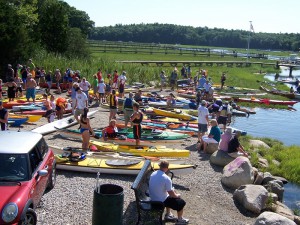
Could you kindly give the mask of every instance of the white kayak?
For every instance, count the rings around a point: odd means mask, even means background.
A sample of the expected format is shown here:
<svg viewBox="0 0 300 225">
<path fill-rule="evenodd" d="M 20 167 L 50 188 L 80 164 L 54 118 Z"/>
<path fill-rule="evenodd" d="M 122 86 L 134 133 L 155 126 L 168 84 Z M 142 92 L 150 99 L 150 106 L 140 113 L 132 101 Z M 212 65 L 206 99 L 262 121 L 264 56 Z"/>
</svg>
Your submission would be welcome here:
<svg viewBox="0 0 300 225">
<path fill-rule="evenodd" d="M 66 128 L 74 125 L 78 123 L 75 119 L 73 115 L 52 122 L 36 128 L 31 131 L 34 132 L 39 133 L 43 135 L 48 134 L 57 130 Z M 88 113 L 88 117 L 90 117 L 94 115 L 98 110 L 93 111 L 89 112 Z"/>
</svg>

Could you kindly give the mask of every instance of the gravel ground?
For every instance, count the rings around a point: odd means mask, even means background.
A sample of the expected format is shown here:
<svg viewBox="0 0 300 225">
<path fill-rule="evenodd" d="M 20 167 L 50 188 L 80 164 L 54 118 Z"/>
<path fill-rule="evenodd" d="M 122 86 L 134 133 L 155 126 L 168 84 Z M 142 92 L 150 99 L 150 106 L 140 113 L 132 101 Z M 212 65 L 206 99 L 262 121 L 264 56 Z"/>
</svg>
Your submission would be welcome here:
<svg viewBox="0 0 300 225">
<path fill-rule="evenodd" d="M 255 220 L 256 216 L 245 211 L 233 202 L 232 191 L 222 186 L 221 182 L 222 168 L 214 166 L 209 163 L 209 154 L 198 153 L 195 149 L 196 138 L 191 138 L 173 147 L 184 149 L 189 149 L 191 153 L 190 157 L 185 162 L 198 165 L 192 174 L 178 177 L 174 177 L 173 182 L 175 188 L 187 202 L 184 212 L 184 216 L 190 219 L 190 224 L 204 225 L 209 224 L 226 224 L 230 225 L 247 224 L 253 224 Z M 38 224 L 65 225 L 77 225 L 81 224 L 84 225 L 92 224 L 92 212 L 93 192 L 96 182 L 96 174 L 65 171 L 58 171 L 56 185 L 54 189 L 44 195 L 39 206 L 36 210 L 38 217 Z M 124 225 L 135 224 L 137 213 L 136 213 L 134 193 L 130 188 L 135 176 L 115 175 L 111 175 L 101 174 L 100 184 L 115 184 L 124 187 Z M 81 143 L 77 141 L 62 138 L 57 132 L 44 136 L 48 144 L 62 147 L 73 146 L 81 147 Z M 97 128 L 106 126 L 108 119 L 108 111 L 100 108 L 99 111 L 92 120 L 92 127 Z M 20 130 L 30 130 L 47 122 L 43 117 L 38 123 L 30 125 L 26 125 Z M 17 128 L 11 128 L 12 130 Z"/>
</svg>

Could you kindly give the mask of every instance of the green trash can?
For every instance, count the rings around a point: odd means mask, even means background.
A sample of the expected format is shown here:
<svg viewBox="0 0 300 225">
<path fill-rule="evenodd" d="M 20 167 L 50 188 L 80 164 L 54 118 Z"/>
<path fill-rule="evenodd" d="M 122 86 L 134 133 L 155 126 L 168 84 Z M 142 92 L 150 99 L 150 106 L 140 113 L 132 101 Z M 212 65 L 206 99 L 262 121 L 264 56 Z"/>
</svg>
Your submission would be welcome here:
<svg viewBox="0 0 300 225">
<path fill-rule="evenodd" d="M 111 184 L 103 184 L 99 187 L 94 190 L 93 206 L 92 221 L 92 225 L 122 225 L 123 216 L 123 212 L 124 198 L 123 188 L 117 185 Z"/>
</svg>

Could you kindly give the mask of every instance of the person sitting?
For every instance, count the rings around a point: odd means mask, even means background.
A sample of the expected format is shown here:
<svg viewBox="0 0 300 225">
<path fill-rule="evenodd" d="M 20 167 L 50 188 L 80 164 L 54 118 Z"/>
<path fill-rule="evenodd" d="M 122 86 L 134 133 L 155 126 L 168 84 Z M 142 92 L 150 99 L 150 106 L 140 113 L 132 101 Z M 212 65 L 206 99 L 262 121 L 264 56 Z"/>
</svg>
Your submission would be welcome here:
<svg viewBox="0 0 300 225">
<path fill-rule="evenodd" d="M 142 102 L 142 92 L 140 89 L 139 91 L 135 93 L 134 99 L 137 103 L 141 104 Z"/>
<path fill-rule="evenodd" d="M 167 100 L 167 107 L 171 107 L 176 105 L 176 98 L 173 93 L 170 93 L 170 94 Z"/>
<path fill-rule="evenodd" d="M 240 144 L 239 139 L 240 135 L 241 137 L 241 133 L 240 131 L 236 131 L 235 136 L 229 141 L 228 146 L 228 153 L 231 157 L 235 158 L 239 156 L 243 156 L 248 157 L 248 153 L 246 153 L 245 149 L 244 151 L 244 147 Z"/>
<path fill-rule="evenodd" d="M 118 133 L 118 128 L 116 126 L 116 121 L 117 120 L 114 119 L 110 120 L 109 125 L 110 126 L 105 127 L 102 131 L 102 136 L 105 141 L 106 141 L 107 138 L 116 138 Z"/>
<path fill-rule="evenodd" d="M 214 119 L 212 119 L 210 123 L 211 123 L 211 129 L 208 135 L 204 135 L 202 138 L 202 142 L 201 142 L 204 154 L 205 152 L 206 154 L 206 149 L 208 144 L 210 143 L 217 144 L 220 142 L 221 135 L 221 131 L 216 120 Z"/>
<path fill-rule="evenodd" d="M 219 144 L 219 149 L 225 152 L 229 151 L 228 150 L 228 146 L 229 142 L 232 138 L 232 128 L 227 128 L 223 134 L 221 136 L 221 140 Z"/>
<path fill-rule="evenodd" d="M 173 187 L 171 178 L 165 174 L 169 169 L 169 163 L 166 161 L 161 161 L 159 165 L 159 169 L 151 174 L 149 182 L 149 194 L 152 201 L 158 201 L 163 202 L 166 208 L 165 220 L 176 220 L 176 217 L 171 213 L 171 209 L 176 210 L 177 212 L 177 224 L 188 224 L 189 220 L 183 217 L 183 209 L 186 204 L 186 202 L 182 199 L 180 194 L 176 193 Z"/>
</svg>

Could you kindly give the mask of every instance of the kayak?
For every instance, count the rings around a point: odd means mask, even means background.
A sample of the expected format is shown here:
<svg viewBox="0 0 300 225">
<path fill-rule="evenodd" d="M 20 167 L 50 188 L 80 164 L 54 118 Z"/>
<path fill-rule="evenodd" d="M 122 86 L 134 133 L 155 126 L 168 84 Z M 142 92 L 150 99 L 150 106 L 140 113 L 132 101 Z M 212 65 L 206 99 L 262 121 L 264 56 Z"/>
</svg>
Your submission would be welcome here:
<svg viewBox="0 0 300 225">
<path fill-rule="evenodd" d="M 41 119 L 42 115 L 24 115 L 18 114 L 20 115 L 10 113 L 9 116 L 9 118 L 28 118 L 28 122 L 36 122 Z"/>
<path fill-rule="evenodd" d="M 235 116 L 245 117 L 248 116 L 248 113 L 238 110 L 234 109 L 232 111 L 232 115 Z"/>
<path fill-rule="evenodd" d="M 107 138 L 107 140 L 104 140 L 102 136 L 102 131 L 100 130 L 94 129 L 95 135 L 95 137 L 91 136 L 90 139 L 91 140 L 99 141 L 121 145 L 136 145 L 136 141 L 135 139 L 127 138 L 125 135 L 125 138 L 119 136 L 115 138 Z M 59 130 L 59 132 L 62 137 L 69 138 L 73 138 L 78 140 L 82 140 L 82 135 L 81 135 L 79 130 L 77 129 L 63 129 Z M 142 140 L 141 139 L 140 144 L 144 146 L 150 146 L 164 144 L 168 144 L 176 143 L 182 140 L 158 140 L 148 141 Z"/>
<path fill-rule="evenodd" d="M 59 129 L 63 129 L 71 126 L 77 124 L 77 122 L 74 117 L 75 116 L 71 115 L 62 119 L 51 122 L 44 125 L 36 128 L 31 131 L 34 132 L 39 133 L 44 135 L 55 131 Z M 88 113 L 88 117 L 90 117 L 94 115 L 98 110 L 93 111 L 89 112 Z"/>
<path fill-rule="evenodd" d="M 264 99 L 248 98 L 236 98 L 235 101 L 241 102 L 245 102 L 254 103 L 270 105 L 270 104 L 279 105 L 292 105 L 292 106 L 298 102 L 296 101 L 288 101 L 280 100 Z"/>
<path fill-rule="evenodd" d="M 161 116 L 176 118 L 186 120 L 196 120 L 196 118 L 190 115 L 184 113 L 180 110 L 168 111 L 160 109 L 158 109 L 154 108 L 153 111 L 154 111 L 156 115 L 163 115 Z"/>
<path fill-rule="evenodd" d="M 166 140 L 164 141 L 175 140 L 182 141 L 182 140 L 187 138 L 190 136 L 189 134 L 179 133 L 168 131 L 164 131 L 156 129 L 147 129 L 143 128 L 142 131 L 140 140 L 152 141 L 159 140 Z M 118 130 L 118 134 L 123 135 L 124 135 L 128 138 L 134 139 L 133 130 L 133 128 L 121 128 Z"/>
<path fill-rule="evenodd" d="M 277 95 L 283 96 L 288 98 L 293 99 L 295 98 L 295 94 L 293 93 L 291 93 L 287 91 L 283 91 L 275 89 L 273 89 L 271 90 L 261 85 L 260 88 L 265 91 L 272 94 Z"/>
<path fill-rule="evenodd" d="M 28 118 L 10 118 L 9 116 L 8 121 L 8 122 L 11 126 L 16 127 L 20 126 L 26 122 L 27 122 Z"/>
<path fill-rule="evenodd" d="M 38 110 L 42 110 L 42 106 L 40 106 L 32 104 L 33 105 L 26 105 L 12 106 L 12 110 L 15 111 L 27 111 Z"/>
<path fill-rule="evenodd" d="M 124 159 L 104 159 L 87 156 L 82 160 L 74 162 L 70 161 L 61 162 L 59 154 L 55 156 L 57 163 L 57 169 L 83 172 L 96 173 L 100 172 L 101 173 L 112 174 L 133 175 L 137 175 L 143 166 L 146 160 Z M 176 176 L 181 175 L 187 174 L 191 174 L 196 167 L 193 165 L 185 164 L 187 165 L 175 164 L 169 164 L 169 168 Z M 152 166 L 155 170 L 159 170 L 159 163 L 152 162 Z"/>
<path fill-rule="evenodd" d="M 163 146 L 157 146 L 159 147 L 151 146 L 152 147 L 146 146 L 135 146 L 117 145 L 96 141 L 90 140 L 90 146 L 92 145 L 96 146 L 98 150 L 103 151 L 109 151 L 122 152 L 129 153 L 133 155 L 144 156 L 167 157 L 189 157 L 190 152 L 188 150 L 184 150 L 169 148 L 167 148 Z"/>
</svg>

